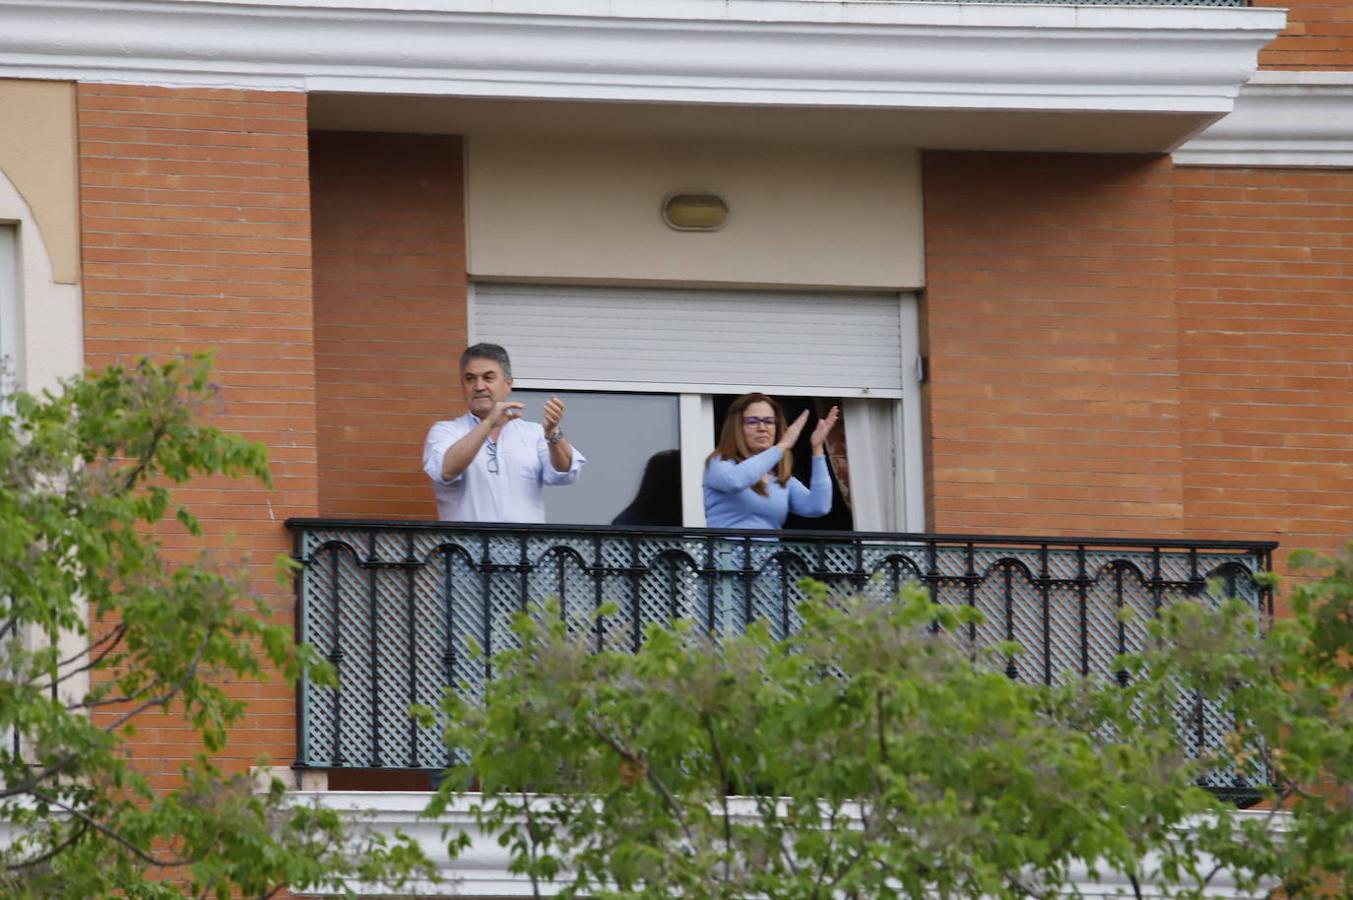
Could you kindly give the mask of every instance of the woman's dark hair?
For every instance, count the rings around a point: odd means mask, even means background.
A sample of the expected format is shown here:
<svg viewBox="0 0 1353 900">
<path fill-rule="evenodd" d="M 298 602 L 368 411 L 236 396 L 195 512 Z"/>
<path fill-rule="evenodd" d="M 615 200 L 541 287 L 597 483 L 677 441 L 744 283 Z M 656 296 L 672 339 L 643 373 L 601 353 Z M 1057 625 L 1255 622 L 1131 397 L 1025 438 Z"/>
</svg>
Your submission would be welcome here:
<svg viewBox="0 0 1353 900">
<path fill-rule="evenodd" d="M 612 525 L 681 525 L 682 521 L 680 455 L 677 449 L 658 451 L 647 461 L 637 494 L 628 506 L 612 520 Z"/>
</svg>

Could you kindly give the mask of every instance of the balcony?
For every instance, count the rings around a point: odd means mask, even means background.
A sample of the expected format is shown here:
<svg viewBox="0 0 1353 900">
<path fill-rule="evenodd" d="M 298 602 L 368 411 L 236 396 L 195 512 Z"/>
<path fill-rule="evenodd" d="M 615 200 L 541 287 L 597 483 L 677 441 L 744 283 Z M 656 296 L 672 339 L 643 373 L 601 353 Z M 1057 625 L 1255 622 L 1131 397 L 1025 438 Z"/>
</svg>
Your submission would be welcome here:
<svg viewBox="0 0 1353 900">
<path fill-rule="evenodd" d="M 656 139 L 852 142 L 938 149 L 1153 153 L 1170 150 L 1229 112 L 1241 87 L 1256 69 L 1256 53 L 1285 27 L 1284 9 L 1244 7 L 1243 0 L 1070 0 L 1063 2 L 951 2 L 947 0 L 657 0 L 653 2 L 574 0 L 335 0 L 103 3 L 80 0 L 8 0 L 0 6 L 0 74 L 8 77 L 131 82 L 184 87 L 233 87 L 309 93 L 311 125 L 318 129 L 431 132 L 465 135 L 516 133 Z"/>
<path fill-rule="evenodd" d="M 1107 686 L 1126 676 L 1113 670 L 1114 657 L 1143 647 L 1147 620 L 1164 605 L 1201 594 L 1209 579 L 1220 579 L 1226 592 L 1271 613 L 1271 596 L 1254 576 L 1269 569 L 1274 543 L 1161 541 L 807 532 L 760 533 L 771 541 L 738 539 L 743 534 L 711 529 L 520 526 L 291 519 L 298 578 L 297 632 L 337 668 L 338 688 L 299 685 L 297 767 L 439 771 L 451 761 L 437 728 L 419 727 L 407 713 L 413 703 L 435 706 L 446 689 L 477 697 L 493 674 L 489 656 L 512 642 L 511 620 L 519 611 L 542 610 L 545 599 L 559 598 L 562 615 L 599 648 L 637 649 L 648 626 L 690 618 L 717 643 L 763 618 L 778 637 L 799 627 L 800 580 L 811 577 L 834 587 L 885 599 L 912 581 L 925 585 L 936 603 L 973 606 L 985 614 L 985 623 L 948 636 L 970 650 L 1016 640 L 1026 652 L 1003 660 L 1009 678 L 1050 683 L 1078 675 L 1102 677 Z M 1196 696 L 1183 700 L 1176 714 L 1188 748 L 1195 751 L 1215 745 L 1227 730 L 1217 710 Z M 1264 773 L 1217 772 L 1207 782 L 1216 791 L 1244 797 Z M 614 616 L 593 617 L 604 602 L 619 607 Z"/>
</svg>

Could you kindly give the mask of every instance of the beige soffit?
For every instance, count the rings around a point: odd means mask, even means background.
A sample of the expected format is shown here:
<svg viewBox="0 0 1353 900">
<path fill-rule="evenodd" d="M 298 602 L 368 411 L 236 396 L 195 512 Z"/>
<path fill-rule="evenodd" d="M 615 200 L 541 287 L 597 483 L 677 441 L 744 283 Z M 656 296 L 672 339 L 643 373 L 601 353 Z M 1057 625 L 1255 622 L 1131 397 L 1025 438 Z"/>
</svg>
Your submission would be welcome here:
<svg viewBox="0 0 1353 900">
<path fill-rule="evenodd" d="M 79 280 L 79 246 L 74 84 L 57 82 L 0 79 L 0 112 L 4 125 L 0 130 L 0 167 L 32 211 L 51 259 L 54 281 L 72 285 Z"/>
<path fill-rule="evenodd" d="M 923 248 L 919 154 L 913 149 L 697 141 L 589 140 L 494 135 L 469 137 L 465 148 L 469 269 L 473 277 L 524 280 L 854 288 L 905 290 L 923 285 Z M 659 212 L 664 198 L 675 193 L 716 193 L 731 209 L 725 227 L 710 233 L 679 232 L 665 225 Z"/>
</svg>

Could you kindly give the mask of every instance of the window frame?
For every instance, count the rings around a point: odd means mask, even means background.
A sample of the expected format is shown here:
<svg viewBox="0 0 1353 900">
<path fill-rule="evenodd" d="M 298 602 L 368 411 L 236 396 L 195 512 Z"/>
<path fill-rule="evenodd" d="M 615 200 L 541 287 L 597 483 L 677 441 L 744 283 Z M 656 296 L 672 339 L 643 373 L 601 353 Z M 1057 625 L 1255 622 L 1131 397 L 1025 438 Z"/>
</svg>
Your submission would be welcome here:
<svg viewBox="0 0 1353 900">
<path fill-rule="evenodd" d="M 889 531 L 918 534 L 925 531 L 924 473 L 919 338 L 919 297 L 912 291 L 897 292 L 900 342 L 901 391 L 863 389 L 853 392 L 834 387 L 765 385 L 757 388 L 744 385 L 571 380 L 563 377 L 514 378 L 513 389 L 631 393 L 658 393 L 679 396 L 679 428 L 682 471 L 683 524 L 687 527 L 705 527 L 702 485 L 704 460 L 714 449 L 713 395 L 740 394 L 752 390 L 803 397 L 836 397 L 894 402 L 893 484 L 878 487 L 895 493 L 895 521 Z M 492 335 L 476 334 L 475 281 L 467 286 L 467 344 L 493 339 Z"/>
</svg>

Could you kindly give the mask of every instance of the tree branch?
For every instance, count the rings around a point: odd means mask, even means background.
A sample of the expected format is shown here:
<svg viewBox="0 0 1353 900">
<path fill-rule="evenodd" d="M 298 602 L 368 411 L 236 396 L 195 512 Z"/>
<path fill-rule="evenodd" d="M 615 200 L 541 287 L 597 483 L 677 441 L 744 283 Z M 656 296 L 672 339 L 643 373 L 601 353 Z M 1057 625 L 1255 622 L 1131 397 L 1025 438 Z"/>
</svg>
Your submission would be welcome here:
<svg viewBox="0 0 1353 900">
<path fill-rule="evenodd" d="M 93 653 L 94 649 L 105 642 L 109 642 L 95 657 L 91 657 L 90 661 L 79 667 L 66 671 L 53 681 L 48 683 L 43 689 L 52 690 L 62 683 L 81 673 L 92 670 L 101 664 L 118 645 L 126 632 L 126 626 L 124 622 L 98 641 L 64 661 L 58 662 L 58 672 L 61 668 L 73 663 L 84 655 Z M 67 706 L 68 709 L 78 708 L 84 704 Z"/>
<path fill-rule="evenodd" d="M 877 737 L 882 763 L 887 766 L 890 760 L 884 718 L 884 711 L 882 691 L 875 691 L 875 700 L 877 727 Z"/>
<path fill-rule="evenodd" d="M 127 471 L 122 483 L 120 493 L 127 493 L 131 491 L 144 473 L 158 448 L 159 444 L 166 435 L 164 422 L 157 422 L 152 432 L 150 442 L 142 453 L 133 467 Z"/>
<path fill-rule="evenodd" d="M 87 832 L 89 826 L 82 821 L 73 833 L 65 839 L 36 857 L 16 863 L 6 865 L 6 870 L 14 871 L 41 865 L 72 845 Z"/>
<path fill-rule="evenodd" d="M 128 721 L 153 706 L 160 706 L 163 710 L 182 691 L 187 684 L 196 678 L 198 668 L 216 628 L 212 626 L 208 630 L 189 663 L 182 677 L 169 688 L 164 694 L 147 699 L 115 720 L 103 729 L 107 734 L 115 731 Z"/>
<path fill-rule="evenodd" d="M 700 717 L 701 724 L 709 738 L 720 781 L 721 789 L 719 793 L 721 807 L 725 847 L 724 860 L 724 876 L 726 884 L 731 881 L 731 863 L 732 845 L 731 822 L 728 801 L 728 791 L 731 787 L 726 766 L 715 731 L 707 714 L 702 713 Z"/>
<path fill-rule="evenodd" d="M 182 678 L 163 694 L 144 701 L 103 728 L 104 733 L 112 733 L 131 719 L 154 706 L 166 707 L 196 675 L 198 667 L 215 628 L 209 629 L 206 636 L 195 652 Z M 10 787 L 0 788 L 0 799 L 25 794 L 37 794 L 37 785 L 60 772 L 78 758 L 78 753 L 72 751 L 42 771 L 31 776 L 20 784 Z"/>
<path fill-rule="evenodd" d="M 104 825 L 83 811 L 43 792 L 35 790 L 32 795 L 63 810 L 84 824 L 109 838 L 149 865 L 161 868 L 174 868 L 189 864 L 195 860 L 187 858 L 178 858 L 167 860 L 162 860 L 136 846 L 109 827 Z"/>
<path fill-rule="evenodd" d="M 677 820 L 687 840 L 693 848 L 698 845 L 678 801 L 663 782 L 658 778 L 647 761 L 629 749 L 618 739 L 607 734 L 592 719 L 588 719 L 587 723 L 590 730 L 609 747 L 624 759 L 632 761 L 637 760 L 643 763 L 646 779 L 654 789 L 662 798 L 670 811 Z"/>
<path fill-rule="evenodd" d="M 92 654 L 101 644 L 110 643 L 115 646 L 126 633 L 127 627 L 126 623 L 122 622 L 100 638 L 66 659 L 59 662 L 57 667 L 63 667 L 73 664 L 82 657 Z M 106 650 L 100 656 L 101 660 L 106 654 Z"/>
</svg>

